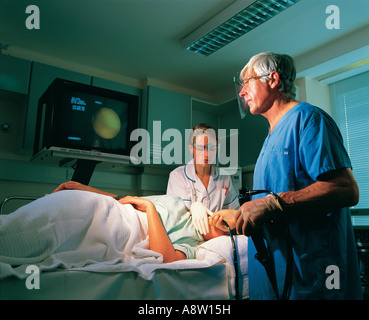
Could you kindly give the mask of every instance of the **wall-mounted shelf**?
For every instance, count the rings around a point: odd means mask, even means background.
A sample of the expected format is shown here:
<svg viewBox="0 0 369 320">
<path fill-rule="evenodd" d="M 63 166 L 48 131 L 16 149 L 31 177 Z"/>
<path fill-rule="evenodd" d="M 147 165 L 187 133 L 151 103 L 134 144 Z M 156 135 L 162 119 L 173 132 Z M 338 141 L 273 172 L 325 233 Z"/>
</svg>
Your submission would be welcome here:
<svg viewBox="0 0 369 320">
<path fill-rule="evenodd" d="M 74 173 L 72 180 L 88 185 L 96 166 L 98 165 L 100 170 L 104 170 L 109 171 L 118 167 L 122 171 L 128 172 L 134 174 L 142 173 L 143 167 L 132 164 L 129 156 L 108 154 L 103 153 L 96 151 L 89 151 L 55 147 L 51 147 L 47 149 L 44 148 L 32 157 L 30 161 L 37 163 L 45 163 L 62 167 L 74 167 Z"/>
</svg>

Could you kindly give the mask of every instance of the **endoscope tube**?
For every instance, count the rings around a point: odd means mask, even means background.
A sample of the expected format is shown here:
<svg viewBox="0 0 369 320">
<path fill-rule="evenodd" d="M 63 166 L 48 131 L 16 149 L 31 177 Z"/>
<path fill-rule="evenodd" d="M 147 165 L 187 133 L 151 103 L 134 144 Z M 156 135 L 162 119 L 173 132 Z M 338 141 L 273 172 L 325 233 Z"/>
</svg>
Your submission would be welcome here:
<svg viewBox="0 0 369 320">
<path fill-rule="evenodd" d="M 235 278 L 235 299 L 238 300 L 239 300 L 239 281 L 238 264 L 237 251 L 235 241 L 233 236 L 232 231 L 229 226 L 227 222 L 223 220 L 223 222 L 227 228 L 231 239 L 232 245 L 233 256 L 234 260 Z"/>
</svg>

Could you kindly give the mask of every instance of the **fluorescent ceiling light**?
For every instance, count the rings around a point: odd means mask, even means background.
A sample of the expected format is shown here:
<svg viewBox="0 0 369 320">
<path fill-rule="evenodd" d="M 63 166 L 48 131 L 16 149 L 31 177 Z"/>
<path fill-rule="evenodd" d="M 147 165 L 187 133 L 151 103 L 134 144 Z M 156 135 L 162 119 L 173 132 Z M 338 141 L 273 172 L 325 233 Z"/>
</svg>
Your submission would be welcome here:
<svg viewBox="0 0 369 320">
<path fill-rule="evenodd" d="M 249 0 L 243 0 L 237 1 L 232 5 L 228 7 L 219 14 L 207 22 L 182 40 L 182 45 L 188 50 L 207 56 L 216 51 L 275 16 L 280 12 L 286 9 L 301 0 L 259 0 L 255 1 Z"/>
</svg>

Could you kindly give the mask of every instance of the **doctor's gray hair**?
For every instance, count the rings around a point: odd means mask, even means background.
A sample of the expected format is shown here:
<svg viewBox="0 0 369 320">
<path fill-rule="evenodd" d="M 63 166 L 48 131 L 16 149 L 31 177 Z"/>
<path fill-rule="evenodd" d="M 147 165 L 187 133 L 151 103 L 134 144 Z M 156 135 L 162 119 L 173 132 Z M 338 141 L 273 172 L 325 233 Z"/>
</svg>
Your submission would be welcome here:
<svg viewBox="0 0 369 320">
<path fill-rule="evenodd" d="M 191 145 L 196 142 L 196 136 L 198 136 L 204 134 L 209 135 L 207 136 L 213 137 L 215 138 L 217 143 L 218 143 L 218 137 L 217 132 L 214 127 L 209 124 L 205 123 L 200 123 L 193 127 L 190 137 L 189 142 L 190 146 Z"/>
<path fill-rule="evenodd" d="M 252 57 L 242 70 L 240 74 L 241 81 L 243 80 L 247 71 L 253 68 L 255 72 L 258 76 L 269 74 L 274 71 L 278 73 L 280 77 L 279 91 L 282 97 L 285 102 L 289 102 L 295 100 L 296 92 L 295 81 L 296 75 L 296 71 L 294 62 L 292 57 L 286 54 L 278 54 L 271 52 L 264 52 L 256 55 Z M 267 81 L 267 76 L 259 79 L 264 82 Z"/>
</svg>

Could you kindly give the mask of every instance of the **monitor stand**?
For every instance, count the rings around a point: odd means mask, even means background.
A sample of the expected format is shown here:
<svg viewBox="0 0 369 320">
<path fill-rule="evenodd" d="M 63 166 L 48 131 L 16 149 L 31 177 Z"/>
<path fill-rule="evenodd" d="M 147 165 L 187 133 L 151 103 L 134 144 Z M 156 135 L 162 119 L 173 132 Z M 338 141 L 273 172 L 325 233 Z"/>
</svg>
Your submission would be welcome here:
<svg viewBox="0 0 369 320">
<path fill-rule="evenodd" d="M 72 178 L 72 182 L 73 181 L 79 182 L 85 185 L 88 185 L 92 176 L 93 173 L 96 166 L 100 161 L 93 160 L 79 159 L 78 159 L 75 165 L 74 169 L 74 173 Z"/>
</svg>

